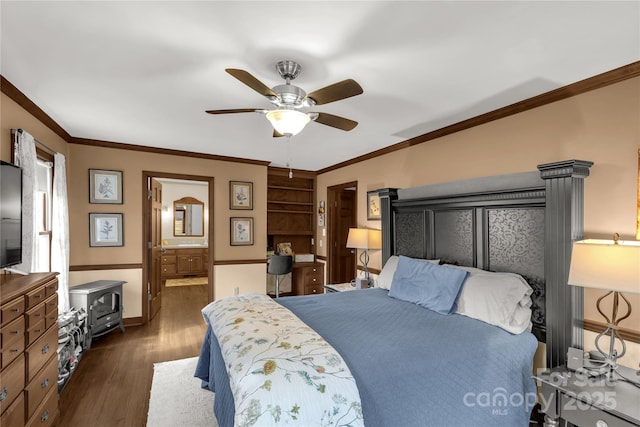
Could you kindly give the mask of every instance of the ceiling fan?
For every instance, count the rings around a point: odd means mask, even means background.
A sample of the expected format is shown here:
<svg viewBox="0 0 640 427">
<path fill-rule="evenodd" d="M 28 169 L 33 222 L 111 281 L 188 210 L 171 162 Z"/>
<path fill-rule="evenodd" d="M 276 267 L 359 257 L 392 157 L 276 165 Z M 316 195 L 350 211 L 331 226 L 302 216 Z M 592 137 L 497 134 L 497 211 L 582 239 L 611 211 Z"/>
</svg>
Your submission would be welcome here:
<svg viewBox="0 0 640 427">
<path fill-rule="evenodd" d="M 272 110 L 256 108 L 212 110 L 207 110 L 206 113 L 213 114 L 223 114 L 252 112 L 264 114 L 274 127 L 274 137 L 289 136 L 296 135 L 311 121 L 346 131 L 350 131 L 357 126 L 357 122 L 343 117 L 321 112 L 301 112 L 301 108 L 309 108 L 352 97 L 363 93 L 361 86 L 355 81 L 350 78 L 317 90 L 308 94 L 299 87 L 290 83 L 299 75 L 302 68 L 298 63 L 290 60 L 285 60 L 277 63 L 276 68 L 281 77 L 285 80 L 285 84 L 269 88 L 255 77 L 246 71 L 238 69 L 226 69 L 225 71 L 246 85 L 267 98 L 277 108 Z"/>
</svg>

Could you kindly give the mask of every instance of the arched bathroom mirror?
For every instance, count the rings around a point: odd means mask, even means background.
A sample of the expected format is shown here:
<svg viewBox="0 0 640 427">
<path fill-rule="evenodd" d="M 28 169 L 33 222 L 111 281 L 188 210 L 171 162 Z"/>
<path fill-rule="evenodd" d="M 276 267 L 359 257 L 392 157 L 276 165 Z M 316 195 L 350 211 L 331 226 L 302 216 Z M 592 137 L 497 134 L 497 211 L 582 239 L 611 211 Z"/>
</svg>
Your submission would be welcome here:
<svg viewBox="0 0 640 427">
<path fill-rule="evenodd" d="M 192 197 L 185 197 L 174 201 L 174 236 L 180 237 L 183 236 L 204 236 L 204 203 Z"/>
</svg>

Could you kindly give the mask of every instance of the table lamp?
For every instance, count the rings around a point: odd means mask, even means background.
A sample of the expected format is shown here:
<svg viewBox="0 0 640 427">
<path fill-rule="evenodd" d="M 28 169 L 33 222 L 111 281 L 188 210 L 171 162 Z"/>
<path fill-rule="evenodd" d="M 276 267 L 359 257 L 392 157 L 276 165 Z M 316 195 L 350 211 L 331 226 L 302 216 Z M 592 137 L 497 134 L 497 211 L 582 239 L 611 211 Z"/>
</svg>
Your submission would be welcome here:
<svg viewBox="0 0 640 427">
<path fill-rule="evenodd" d="M 346 246 L 348 248 L 357 249 L 361 249 L 362 251 L 359 259 L 363 266 L 365 275 L 366 285 L 370 286 L 370 275 L 368 269 L 369 256 L 368 251 L 372 249 L 381 249 L 382 238 L 381 234 L 381 230 L 360 228 L 350 228 L 349 231 Z"/>
<path fill-rule="evenodd" d="M 575 242 L 573 248 L 568 283 L 569 285 L 601 289 L 609 291 L 598 299 L 596 305 L 598 311 L 606 321 L 606 329 L 598 334 L 595 340 L 595 345 L 602 358 L 601 365 L 595 370 L 602 374 L 609 374 L 617 369 L 616 360 L 622 357 L 626 351 L 626 344 L 617 332 L 619 323 L 630 316 L 632 308 L 624 293 L 640 294 L 640 241 L 620 241 L 617 232 L 612 240 L 601 240 L 591 239 Z M 606 315 L 601 308 L 603 300 L 609 296 L 613 298 L 613 303 L 611 316 Z M 606 336 L 610 337 L 608 352 L 601 346 L 600 341 Z M 614 348 L 617 339 L 622 349 L 620 353 Z"/>
</svg>

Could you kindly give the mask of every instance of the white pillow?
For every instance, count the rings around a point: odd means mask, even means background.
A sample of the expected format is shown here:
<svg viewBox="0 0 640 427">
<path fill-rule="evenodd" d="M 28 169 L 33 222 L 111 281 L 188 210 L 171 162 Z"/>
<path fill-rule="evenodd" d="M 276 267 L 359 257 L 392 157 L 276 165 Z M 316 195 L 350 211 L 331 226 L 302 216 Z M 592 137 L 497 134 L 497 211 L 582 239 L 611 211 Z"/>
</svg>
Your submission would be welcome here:
<svg viewBox="0 0 640 427">
<path fill-rule="evenodd" d="M 399 257 L 393 254 L 387 261 L 384 266 L 382 270 L 376 279 L 374 283 L 374 287 L 376 287 L 388 290 L 390 289 L 394 274 L 397 268 Z M 439 264 L 440 260 L 438 259 L 432 260 L 416 259 L 420 261 L 430 262 L 435 264 Z"/>
<path fill-rule="evenodd" d="M 533 291 L 526 281 L 520 275 L 512 273 L 495 273 L 468 267 L 459 267 L 471 273 L 464 283 L 463 288 L 457 303 L 458 307 L 457 313 L 500 327 L 512 333 L 517 334 L 531 328 L 531 295 Z"/>
</svg>

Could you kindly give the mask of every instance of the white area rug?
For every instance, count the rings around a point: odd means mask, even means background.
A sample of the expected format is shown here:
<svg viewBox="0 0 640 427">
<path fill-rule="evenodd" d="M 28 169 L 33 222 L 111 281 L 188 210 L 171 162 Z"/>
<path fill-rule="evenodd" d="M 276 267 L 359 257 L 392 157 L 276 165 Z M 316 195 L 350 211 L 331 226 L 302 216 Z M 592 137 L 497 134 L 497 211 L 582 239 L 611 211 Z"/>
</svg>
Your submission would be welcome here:
<svg viewBox="0 0 640 427">
<path fill-rule="evenodd" d="M 147 423 L 147 427 L 212 427 L 217 427 L 217 423 L 213 413 L 213 393 L 200 387 L 201 381 L 193 376 L 198 358 L 190 358 L 154 364 L 154 373 L 152 382 Z"/>
</svg>

